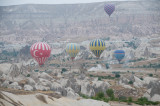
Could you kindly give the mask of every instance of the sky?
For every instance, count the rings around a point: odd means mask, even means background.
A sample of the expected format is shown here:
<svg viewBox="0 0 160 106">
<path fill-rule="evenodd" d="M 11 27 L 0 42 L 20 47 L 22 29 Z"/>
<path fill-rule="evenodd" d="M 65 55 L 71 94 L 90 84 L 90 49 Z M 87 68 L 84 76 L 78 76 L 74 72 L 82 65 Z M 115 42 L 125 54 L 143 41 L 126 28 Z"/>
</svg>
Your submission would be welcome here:
<svg viewBox="0 0 160 106">
<path fill-rule="evenodd" d="M 135 0 L 0 0 L 0 6 L 16 5 L 23 4 L 70 4 L 83 3 L 87 3 L 98 2 L 113 1 L 137 1 Z"/>
</svg>

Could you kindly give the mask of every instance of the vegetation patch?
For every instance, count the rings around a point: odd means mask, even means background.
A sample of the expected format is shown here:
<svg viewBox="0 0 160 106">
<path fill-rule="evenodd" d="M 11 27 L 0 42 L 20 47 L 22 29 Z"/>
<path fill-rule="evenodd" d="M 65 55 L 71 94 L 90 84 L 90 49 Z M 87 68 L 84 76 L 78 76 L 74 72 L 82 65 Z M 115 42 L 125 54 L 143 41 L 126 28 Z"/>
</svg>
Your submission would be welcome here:
<svg viewBox="0 0 160 106">
<path fill-rule="evenodd" d="M 130 81 L 127 83 L 132 85 L 133 83 L 133 81 Z"/>
<path fill-rule="evenodd" d="M 98 80 L 107 79 L 115 79 L 115 77 L 111 77 L 110 75 L 106 76 L 98 76 L 90 75 L 90 77 L 98 77 Z"/>
<path fill-rule="evenodd" d="M 95 96 L 91 97 L 87 96 L 83 94 L 80 94 L 80 96 L 86 99 L 92 99 L 106 102 L 113 101 L 125 102 L 129 105 L 131 105 L 133 103 L 141 105 L 156 105 L 160 104 L 160 102 L 158 102 L 148 101 L 148 99 L 144 97 L 138 98 L 137 100 L 133 100 L 132 97 L 128 97 L 128 98 L 124 96 L 121 96 L 117 98 L 115 98 L 113 89 L 107 89 L 106 91 L 106 95 L 102 92 L 97 93 Z"/>
<path fill-rule="evenodd" d="M 66 70 L 68 69 L 63 68 L 62 69 L 61 73 L 63 73 L 69 70 Z"/>
</svg>

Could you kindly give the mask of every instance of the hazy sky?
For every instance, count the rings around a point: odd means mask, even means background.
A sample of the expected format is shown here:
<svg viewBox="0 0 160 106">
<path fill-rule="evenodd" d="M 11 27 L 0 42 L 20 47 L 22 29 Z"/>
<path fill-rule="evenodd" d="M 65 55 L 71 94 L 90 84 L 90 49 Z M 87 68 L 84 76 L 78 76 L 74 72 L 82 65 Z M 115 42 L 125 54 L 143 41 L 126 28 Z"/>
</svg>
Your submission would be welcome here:
<svg viewBox="0 0 160 106">
<path fill-rule="evenodd" d="M 135 0 L 0 0 L 0 5 L 3 6 L 11 5 L 24 4 L 68 4 L 83 3 L 87 3 L 96 2 L 111 1 L 137 1 Z"/>
</svg>

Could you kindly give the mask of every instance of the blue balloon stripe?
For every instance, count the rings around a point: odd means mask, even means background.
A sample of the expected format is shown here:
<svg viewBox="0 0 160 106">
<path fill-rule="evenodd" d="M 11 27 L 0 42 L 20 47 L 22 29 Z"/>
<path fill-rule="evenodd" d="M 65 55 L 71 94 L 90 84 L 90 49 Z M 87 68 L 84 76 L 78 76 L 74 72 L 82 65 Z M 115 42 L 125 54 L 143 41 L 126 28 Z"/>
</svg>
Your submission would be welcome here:
<svg viewBox="0 0 160 106">
<path fill-rule="evenodd" d="M 100 41 L 98 39 L 98 45 L 100 48 Z"/>
<path fill-rule="evenodd" d="M 95 53 L 97 57 L 97 50 L 95 50 Z"/>
<path fill-rule="evenodd" d="M 103 41 L 101 41 L 101 44 L 103 48 Z"/>
<path fill-rule="evenodd" d="M 92 42 L 92 46 L 93 48 L 94 41 Z"/>
<path fill-rule="evenodd" d="M 74 50 L 76 50 L 76 45 L 74 43 Z"/>
<path fill-rule="evenodd" d="M 73 45 L 71 43 L 71 51 L 73 49 Z"/>
<path fill-rule="evenodd" d="M 97 39 L 95 42 L 95 48 L 97 45 Z"/>
</svg>

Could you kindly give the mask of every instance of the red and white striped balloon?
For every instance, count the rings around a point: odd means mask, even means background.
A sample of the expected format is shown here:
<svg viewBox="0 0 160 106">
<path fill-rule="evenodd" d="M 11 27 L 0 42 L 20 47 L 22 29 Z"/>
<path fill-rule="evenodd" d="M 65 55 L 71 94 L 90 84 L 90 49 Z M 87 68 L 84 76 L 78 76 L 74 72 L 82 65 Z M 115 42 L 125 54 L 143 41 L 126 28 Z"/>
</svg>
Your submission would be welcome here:
<svg viewBox="0 0 160 106">
<path fill-rule="evenodd" d="M 49 45 L 47 43 L 43 42 L 38 42 L 34 44 L 33 44 L 30 49 L 30 52 L 32 56 L 39 64 L 39 65 L 43 65 L 50 55 L 51 53 L 51 49 Z"/>
</svg>

